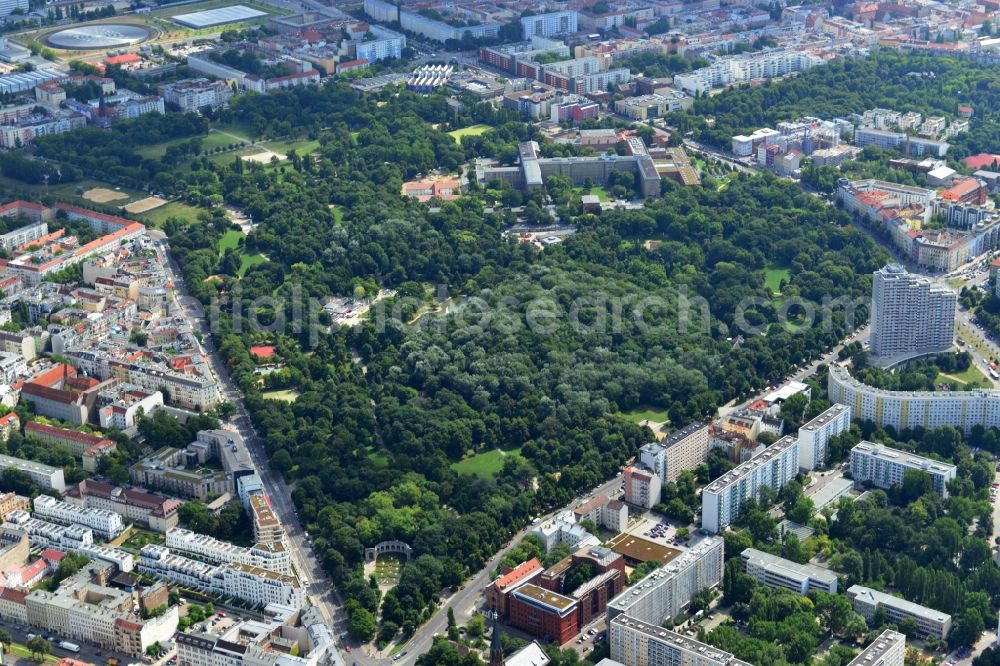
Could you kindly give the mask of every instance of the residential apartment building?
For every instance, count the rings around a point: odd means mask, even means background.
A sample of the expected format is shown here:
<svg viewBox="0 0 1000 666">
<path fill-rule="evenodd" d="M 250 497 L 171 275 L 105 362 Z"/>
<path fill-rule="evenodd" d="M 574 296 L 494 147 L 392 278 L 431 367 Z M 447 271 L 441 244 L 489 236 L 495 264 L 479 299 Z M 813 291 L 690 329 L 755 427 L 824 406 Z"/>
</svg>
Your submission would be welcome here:
<svg viewBox="0 0 1000 666">
<path fill-rule="evenodd" d="M 861 148 L 872 146 L 884 149 L 897 150 L 908 156 L 917 156 L 928 155 L 936 157 L 945 157 L 950 147 L 949 143 L 932 139 L 908 135 L 904 133 L 868 128 L 858 128 L 854 133 L 854 143 Z"/>
<path fill-rule="evenodd" d="M 529 40 L 536 36 L 548 37 L 571 34 L 577 32 L 578 28 L 577 12 L 573 10 L 565 10 L 567 11 L 550 12 L 521 17 L 522 33 L 523 39 Z"/>
<path fill-rule="evenodd" d="M 176 635 L 178 666 L 316 666 L 332 661 L 335 653 L 334 637 L 317 606 L 312 606 L 303 610 L 271 606 L 265 609 L 263 619 L 241 621 L 216 633 L 180 633 Z"/>
<path fill-rule="evenodd" d="M 868 442 L 861 442 L 851 450 L 851 473 L 855 484 L 859 487 L 869 483 L 884 490 L 902 484 L 905 473 L 910 470 L 924 472 L 930 476 L 935 491 L 944 498 L 948 496 L 947 484 L 957 476 L 957 466 L 926 458 L 915 454 Z"/>
<path fill-rule="evenodd" d="M 205 500 L 210 496 L 218 496 L 224 493 L 237 494 L 239 478 L 255 474 L 254 469 L 244 442 L 238 433 L 224 430 L 199 431 L 197 440 L 183 450 L 165 447 L 145 458 L 131 467 L 130 477 L 133 484 L 150 488 L 160 488 L 176 494 Z M 221 462 L 221 470 L 204 466 L 210 458 Z"/>
<path fill-rule="evenodd" d="M 144 525 L 155 531 L 166 533 L 178 524 L 178 509 L 183 502 L 135 489 L 118 486 L 90 479 L 86 479 L 70 487 L 63 496 L 66 501 L 81 507 L 106 510 L 119 514 L 125 521 Z"/>
<path fill-rule="evenodd" d="M 851 598 L 854 609 L 868 621 L 872 619 L 880 606 L 885 609 L 889 622 L 897 623 L 905 618 L 911 618 L 916 621 L 919 634 L 923 637 L 932 636 L 942 640 L 946 638 L 951 627 L 952 619 L 950 615 L 864 586 L 854 585 L 847 590 L 847 595 Z"/>
<path fill-rule="evenodd" d="M 66 489 L 63 471 L 61 468 L 54 467 L 5 455 L 0 455 L 0 471 L 10 468 L 16 469 L 27 474 L 33 482 L 44 488 L 54 490 L 60 493 Z"/>
<path fill-rule="evenodd" d="M 692 95 L 705 94 L 713 89 L 733 85 L 749 84 L 752 80 L 777 77 L 811 68 L 824 62 L 821 57 L 802 51 L 773 51 L 745 56 L 738 56 L 721 59 L 706 67 L 684 74 L 677 74 L 672 81 L 676 87 Z"/>
<path fill-rule="evenodd" d="M 957 294 L 946 287 L 921 276 L 912 274 L 899 264 L 889 264 L 874 273 L 871 320 L 871 354 L 882 363 L 889 363 L 911 356 L 949 350 L 953 343 Z"/>
<path fill-rule="evenodd" d="M 906 647 L 905 635 L 891 630 L 885 630 L 851 662 L 846 666 L 904 666 Z"/>
<path fill-rule="evenodd" d="M 682 634 L 663 628 L 660 624 L 647 622 L 625 615 L 619 615 L 608 624 L 611 664 L 617 663 L 626 666 L 751 666 L 746 662 L 738 659 L 731 654 Z"/>
<path fill-rule="evenodd" d="M 158 90 L 166 103 L 176 105 L 183 112 L 197 112 L 206 107 L 215 109 L 226 105 L 234 92 L 225 80 L 210 81 L 204 78 L 182 80 L 172 83 L 161 85 Z"/>
<path fill-rule="evenodd" d="M 69 132 L 87 126 L 87 117 L 77 112 L 56 110 L 42 114 L 34 114 L 0 125 L 0 147 L 11 149 L 17 149 L 30 145 L 35 138 Z"/>
<path fill-rule="evenodd" d="M 828 456 L 828 444 L 831 437 L 845 432 L 850 429 L 851 408 L 841 404 L 835 404 L 801 427 L 798 432 L 799 450 L 799 468 L 805 470 L 813 470 L 825 466 Z"/>
<path fill-rule="evenodd" d="M 708 537 L 695 545 L 664 566 L 654 571 L 608 603 L 608 617 L 609 621 L 620 615 L 627 615 L 631 618 L 660 626 L 666 619 L 674 617 L 689 607 L 692 597 L 701 589 L 715 587 L 721 583 L 723 572 L 723 539 L 716 537 Z"/>
<path fill-rule="evenodd" d="M 81 525 L 90 529 L 96 534 L 107 540 L 112 539 L 122 533 L 125 527 L 121 516 L 115 512 L 103 509 L 84 507 L 61 501 L 47 495 L 40 495 L 33 500 L 34 515 L 54 522 L 71 525 Z"/>
<path fill-rule="evenodd" d="M 0 494 L 0 521 L 5 521 L 8 515 L 15 511 L 22 510 L 28 510 L 30 501 L 29 498 L 10 492 Z"/>
<path fill-rule="evenodd" d="M 79 524 L 61 525 L 34 518 L 25 510 L 14 510 L 8 517 L 3 529 L 28 536 L 32 548 L 46 549 L 69 550 L 81 553 L 93 559 L 101 560 L 117 566 L 120 571 L 128 572 L 134 569 L 134 559 L 128 552 L 116 548 L 100 546 L 93 543 L 93 531 L 88 527 Z"/>
<path fill-rule="evenodd" d="M 890 391 L 869 386 L 852 377 L 846 369 L 838 365 L 832 365 L 829 370 L 828 389 L 831 401 L 852 406 L 853 419 L 870 421 L 880 426 L 888 425 L 898 430 L 916 427 L 931 429 L 947 425 L 955 427 L 967 434 L 977 425 L 987 427 L 1000 427 L 1000 390 L 944 391 Z"/>
<path fill-rule="evenodd" d="M 251 495 L 248 499 L 249 509 L 255 543 L 282 544 L 284 533 L 279 520 L 271 507 L 266 495 L 261 493 Z"/>
<path fill-rule="evenodd" d="M 658 475 L 653 471 L 630 466 L 624 471 L 624 494 L 625 502 L 648 510 L 660 503 L 661 489 L 661 481 Z"/>
<path fill-rule="evenodd" d="M 257 543 L 253 546 L 245 548 L 185 529 L 176 527 L 167 532 L 165 545 L 171 550 L 190 554 L 202 560 L 218 564 L 238 563 L 251 567 L 269 570 L 288 575 L 293 573 L 289 554 L 280 540 L 272 543 Z"/>
<path fill-rule="evenodd" d="M 4 588 L 0 595 L 0 614 L 5 620 L 19 623 L 57 634 L 63 638 L 92 645 L 100 649 L 114 650 L 138 657 L 144 655 L 147 649 L 154 644 L 168 641 L 176 631 L 178 622 L 178 608 L 172 605 L 159 617 L 142 620 L 134 609 L 138 606 L 137 594 L 105 586 L 102 581 L 111 576 L 107 566 L 92 563 L 75 575 L 64 580 L 55 592 L 37 589 L 32 591 Z"/>
<path fill-rule="evenodd" d="M 836 574 L 824 568 L 809 564 L 801 564 L 752 548 L 747 548 L 740 553 L 746 573 L 755 579 L 758 583 L 769 587 L 786 589 L 800 595 L 805 595 L 814 590 L 836 594 L 838 582 Z"/>
<path fill-rule="evenodd" d="M 694 469 L 707 460 L 709 448 L 710 430 L 710 423 L 695 423 L 687 426 L 673 433 L 664 440 L 647 444 L 640 449 L 640 463 L 656 473 L 662 483 L 675 482 L 682 471 Z"/>
<path fill-rule="evenodd" d="M 757 456 L 731 470 L 705 487 L 702 492 L 702 528 L 714 533 L 720 533 L 739 517 L 744 502 L 750 499 L 758 499 L 763 488 L 770 488 L 776 492 L 797 475 L 799 467 L 799 441 L 788 435 L 774 443 Z"/>
<path fill-rule="evenodd" d="M 265 606 L 272 603 L 301 609 L 305 601 L 304 590 L 295 576 L 235 562 L 213 565 L 174 554 L 166 547 L 150 544 L 141 548 L 138 567 L 140 572 L 147 573 L 177 584 L 188 586 L 210 595 L 226 595 L 241 599 L 255 605 Z"/>
<path fill-rule="evenodd" d="M 25 424 L 25 435 L 30 436 L 45 442 L 56 444 L 65 448 L 76 457 L 86 461 L 88 453 L 98 449 L 109 453 L 115 449 L 115 443 L 106 438 L 80 431 L 52 426 L 38 422 L 32 421 Z M 94 456 L 88 456 L 93 464 Z M 96 468 L 88 471 L 96 471 Z"/>
</svg>

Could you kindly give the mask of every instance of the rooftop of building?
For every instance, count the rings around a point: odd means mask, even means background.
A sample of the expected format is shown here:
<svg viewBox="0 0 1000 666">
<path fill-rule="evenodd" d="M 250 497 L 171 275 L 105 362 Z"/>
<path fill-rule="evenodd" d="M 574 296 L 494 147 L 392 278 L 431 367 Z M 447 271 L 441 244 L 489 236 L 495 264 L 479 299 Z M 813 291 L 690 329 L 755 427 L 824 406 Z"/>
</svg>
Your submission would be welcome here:
<svg viewBox="0 0 1000 666">
<path fill-rule="evenodd" d="M 626 533 L 622 533 L 614 537 L 606 543 L 607 547 L 629 560 L 641 562 L 654 561 L 666 564 L 674 560 L 683 552 L 678 549 L 669 547 L 644 538 Z"/>
<path fill-rule="evenodd" d="M 547 590 L 539 586 L 528 583 L 521 586 L 514 590 L 513 595 L 524 598 L 550 608 L 561 614 L 577 603 L 577 600 L 570 597 Z"/>
<path fill-rule="evenodd" d="M 953 474 L 957 472 L 957 467 L 951 464 L 927 458 L 911 452 L 904 451 L 867 441 L 863 441 L 852 449 L 852 453 L 856 451 L 885 461 L 922 469 L 929 472 L 944 473 L 949 473 Z"/>
<path fill-rule="evenodd" d="M 791 436 L 785 436 L 753 458 L 743 463 L 712 482 L 704 490 L 718 492 L 727 486 L 746 476 L 753 470 L 761 466 L 768 464 L 784 451 L 798 444 L 798 440 Z"/>
<path fill-rule="evenodd" d="M 880 660 L 888 651 L 896 645 L 902 643 L 905 647 L 905 635 L 892 630 L 885 630 L 854 659 L 846 666 L 871 666 L 883 663 Z"/>
<path fill-rule="evenodd" d="M 848 407 L 838 403 L 829 408 L 801 427 L 800 430 L 812 431 L 823 426 L 846 411 L 850 411 Z"/>
<path fill-rule="evenodd" d="M 647 623 L 627 615 L 620 615 L 612 620 L 612 624 L 617 624 L 628 627 L 632 630 L 638 631 L 657 640 L 698 655 L 701 659 L 712 659 L 716 663 L 725 664 L 734 656 L 727 652 L 659 626 Z"/>
<path fill-rule="evenodd" d="M 808 578 L 826 584 L 837 582 L 837 575 L 824 568 L 809 564 L 800 564 L 772 554 L 752 548 L 746 548 L 741 553 L 742 559 L 746 562 L 765 567 L 780 574 L 795 578 Z"/>
<path fill-rule="evenodd" d="M 860 599 L 871 605 L 880 604 L 894 608 L 910 615 L 941 623 L 947 622 L 952 618 L 949 614 L 911 602 L 905 599 L 861 585 L 853 585 L 847 591 L 848 597 Z"/>
</svg>

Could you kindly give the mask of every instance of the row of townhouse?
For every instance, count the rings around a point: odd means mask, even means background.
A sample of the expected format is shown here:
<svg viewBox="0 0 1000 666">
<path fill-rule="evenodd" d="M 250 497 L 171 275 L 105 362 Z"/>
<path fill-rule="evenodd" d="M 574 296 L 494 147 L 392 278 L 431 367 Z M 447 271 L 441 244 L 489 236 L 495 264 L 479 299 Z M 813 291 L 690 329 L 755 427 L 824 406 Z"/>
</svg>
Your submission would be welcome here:
<svg viewBox="0 0 1000 666">
<path fill-rule="evenodd" d="M 97 508 L 85 507 L 62 501 L 47 495 L 40 495 L 33 500 L 33 506 L 35 515 L 44 519 L 62 524 L 83 526 L 88 528 L 98 535 L 107 540 L 113 539 L 124 531 L 125 527 L 121 515 L 112 511 Z"/>
<path fill-rule="evenodd" d="M 272 603 L 299 608 L 304 605 L 305 593 L 298 579 L 294 576 L 235 562 L 213 565 L 172 553 L 169 548 L 149 543 L 141 549 L 138 566 L 140 572 L 152 575 L 170 582 L 193 588 L 207 594 L 236 598 L 262 607 Z"/>
<path fill-rule="evenodd" d="M 249 547 L 242 547 L 182 528 L 174 528 L 167 532 L 165 545 L 171 550 L 189 554 L 206 561 L 217 564 L 237 563 L 261 569 L 265 569 L 288 575 L 293 573 L 289 554 L 281 541 L 265 543 L 258 542 Z"/>
<path fill-rule="evenodd" d="M 133 570 L 135 562 L 131 554 L 118 548 L 96 545 L 90 528 L 80 524 L 61 525 L 35 518 L 25 510 L 15 510 L 7 517 L 3 530 L 28 536 L 32 548 L 79 552 L 92 558 L 104 561 L 117 566 L 120 571 L 128 572 Z"/>
</svg>

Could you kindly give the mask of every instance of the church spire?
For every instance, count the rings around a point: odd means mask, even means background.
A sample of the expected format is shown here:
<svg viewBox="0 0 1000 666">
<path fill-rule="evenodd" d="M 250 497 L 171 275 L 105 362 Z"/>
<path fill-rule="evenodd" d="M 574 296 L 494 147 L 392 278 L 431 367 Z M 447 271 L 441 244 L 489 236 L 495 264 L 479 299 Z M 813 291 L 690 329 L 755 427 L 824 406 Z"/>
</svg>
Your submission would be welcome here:
<svg viewBox="0 0 1000 666">
<path fill-rule="evenodd" d="M 493 614 L 492 635 L 490 649 L 489 666 L 504 666 L 505 662 L 502 648 L 500 627 L 498 619 L 498 614 L 494 609 Z"/>
</svg>

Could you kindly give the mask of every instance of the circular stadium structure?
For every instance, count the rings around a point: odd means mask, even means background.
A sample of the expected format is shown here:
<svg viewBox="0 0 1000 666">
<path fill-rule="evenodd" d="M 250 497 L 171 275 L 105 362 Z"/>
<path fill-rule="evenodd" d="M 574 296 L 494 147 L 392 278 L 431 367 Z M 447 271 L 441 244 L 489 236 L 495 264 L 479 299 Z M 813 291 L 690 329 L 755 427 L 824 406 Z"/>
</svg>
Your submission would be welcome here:
<svg viewBox="0 0 1000 666">
<path fill-rule="evenodd" d="M 137 25 L 119 24 L 95 24 L 70 28 L 52 33 L 46 37 L 47 44 L 56 48 L 72 50 L 97 50 L 124 47 L 145 41 L 150 35 L 149 30 Z"/>
</svg>

